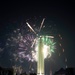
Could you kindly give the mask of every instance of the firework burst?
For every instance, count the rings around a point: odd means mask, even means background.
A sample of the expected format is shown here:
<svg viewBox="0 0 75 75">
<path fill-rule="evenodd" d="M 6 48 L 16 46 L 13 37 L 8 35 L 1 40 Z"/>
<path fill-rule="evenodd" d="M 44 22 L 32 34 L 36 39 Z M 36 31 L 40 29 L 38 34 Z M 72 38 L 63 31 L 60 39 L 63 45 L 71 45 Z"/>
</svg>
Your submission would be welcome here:
<svg viewBox="0 0 75 75">
<path fill-rule="evenodd" d="M 19 65 L 23 67 L 23 65 L 21 65 L 21 63 L 24 64 L 26 62 L 31 62 L 30 67 L 29 65 L 28 70 L 31 69 L 29 70 L 34 70 L 34 67 L 32 67 L 35 60 L 36 61 L 37 61 L 37 57 L 36 53 L 37 55 L 38 46 L 37 48 L 39 38 L 42 37 L 44 45 L 44 59 L 49 58 L 47 59 L 51 60 L 49 59 L 52 55 L 53 54 L 51 53 L 56 54 L 52 52 L 56 52 L 56 49 L 55 51 L 53 50 L 57 47 L 55 47 L 54 36 L 56 39 L 55 35 L 52 35 L 52 33 L 53 33 L 55 29 L 52 29 L 55 27 L 52 27 L 52 26 L 48 24 L 49 25 L 45 25 L 44 20 L 45 22 L 45 18 L 41 21 L 43 22 L 38 23 L 37 19 L 38 20 L 37 18 L 36 20 L 37 22 L 34 21 L 34 22 L 29 21 L 31 20 L 27 20 L 25 25 L 24 26 L 13 31 L 8 38 L 6 44 L 6 49 L 8 50 L 9 50 L 10 61 L 13 63 L 12 66 L 16 64 L 20 64 L 18 65 L 15 66 L 19 66 Z M 59 45 L 62 49 L 63 54 L 64 52 L 65 51 L 64 48 L 62 46 L 61 42 L 60 41 Z M 57 53 L 59 57 L 62 55 L 62 54 L 59 49 L 58 51 L 57 49 Z M 63 40 L 62 36 L 59 34 L 58 36 L 60 40 Z M 3 52 L 1 51 L 6 50 L 4 48 L 2 49 L 1 47 L 0 51 Z M 67 58 L 65 56 L 65 62 L 67 62 Z M 40 25 L 39 27 L 36 25 Z M 52 36 L 49 35 L 51 34 Z"/>
</svg>

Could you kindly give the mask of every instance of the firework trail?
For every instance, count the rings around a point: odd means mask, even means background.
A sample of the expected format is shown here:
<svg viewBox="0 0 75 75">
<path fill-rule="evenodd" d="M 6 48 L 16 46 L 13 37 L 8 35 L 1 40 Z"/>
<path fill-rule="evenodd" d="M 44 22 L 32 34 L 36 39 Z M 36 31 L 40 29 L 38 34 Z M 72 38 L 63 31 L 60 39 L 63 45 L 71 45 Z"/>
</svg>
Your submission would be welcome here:
<svg viewBox="0 0 75 75">
<path fill-rule="evenodd" d="M 29 24 L 27 21 L 26 23 L 31 30 L 36 34 L 36 33 L 33 29 Z"/>
<path fill-rule="evenodd" d="M 41 23 L 39 31 L 39 33 L 44 23 L 45 18 L 44 18 Z"/>
</svg>

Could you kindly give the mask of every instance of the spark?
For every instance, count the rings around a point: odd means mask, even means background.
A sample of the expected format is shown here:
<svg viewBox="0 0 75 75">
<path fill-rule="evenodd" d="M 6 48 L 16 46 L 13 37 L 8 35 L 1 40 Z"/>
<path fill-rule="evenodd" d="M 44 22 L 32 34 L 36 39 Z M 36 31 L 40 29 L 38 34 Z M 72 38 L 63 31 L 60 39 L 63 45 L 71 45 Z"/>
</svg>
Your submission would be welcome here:
<svg viewBox="0 0 75 75">
<path fill-rule="evenodd" d="M 32 28 L 28 22 L 26 22 L 26 23 L 31 30 L 36 34 L 36 33 L 33 28 Z"/>
<path fill-rule="evenodd" d="M 45 37 L 54 38 L 53 36 L 52 36 L 47 36 Z"/>
<path fill-rule="evenodd" d="M 65 62 L 67 62 L 67 58 L 65 58 Z"/>
<path fill-rule="evenodd" d="M 64 53 L 64 48 L 63 51 Z"/>
<path fill-rule="evenodd" d="M 61 42 L 59 45 L 61 46 Z"/>
<path fill-rule="evenodd" d="M 45 18 L 44 18 L 41 23 L 39 31 L 39 33 L 43 25 Z"/>
</svg>

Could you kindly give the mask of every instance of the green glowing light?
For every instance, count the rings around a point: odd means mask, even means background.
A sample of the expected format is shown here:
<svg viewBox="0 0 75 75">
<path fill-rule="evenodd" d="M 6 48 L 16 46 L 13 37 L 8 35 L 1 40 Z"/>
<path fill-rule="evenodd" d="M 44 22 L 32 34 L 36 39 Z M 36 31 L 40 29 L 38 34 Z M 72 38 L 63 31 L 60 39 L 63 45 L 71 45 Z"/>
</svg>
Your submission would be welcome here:
<svg viewBox="0 0 75 75">
<path fill-rule="evenodd" d="M 54 52 L 55 47 L 54 46 L 56 43 L 52 41 L 54 40 L 46 36 L 43 36 L 42 38 L 44 45 L 46 45 L 50 47 L 50 51 L 53 52 Z"/>
</svg>

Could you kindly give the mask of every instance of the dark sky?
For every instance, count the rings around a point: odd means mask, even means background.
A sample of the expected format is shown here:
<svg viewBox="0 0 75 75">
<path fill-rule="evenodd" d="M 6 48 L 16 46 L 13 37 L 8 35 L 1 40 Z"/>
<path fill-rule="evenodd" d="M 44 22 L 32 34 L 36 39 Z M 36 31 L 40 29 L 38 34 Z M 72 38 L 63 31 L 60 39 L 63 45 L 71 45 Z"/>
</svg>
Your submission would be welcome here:
<svg viewBox="0 0 75 75">
<path fill-rule="evenodd" d="M 75 67 L 75 53 L 74 55 L 75 51 L 75 27 L 74 28 L 75 24 L 75 3 L 73 0 L 72 2 L 64 1 L 60 2 L 58 1 L 54 2 L 56 1 L 51 2 L 41 1 L 36 2 L 38 1 L 33 2 L 35 1 L 26 1 L 22 2 L 18 1 L 17 2 L 13 1 L 9 2 L 11 1 L 3 1 L 5 2 L 0 2 L 0 39 L 1 37 L 0 41 L 4 43 L 6 40 L 5 41 L 5 36 L 3 36 L 9 32 L 12 32 L 13 29 L 18 27 L 18 24 L 21 22 L 25 22 L 23 21 L 29 18 L 34 16 L 39 17 L 37 16 L 42 16 L 42 18 L 45 17 L 47 19 L 49 19 L 56 23 L 58 29 L 60 33 L 63 37 L 63 41 L 65 50 L 67 54 L 66 56 L 68 57 L 68 63 L 69 61 L 68 66 L 71 67 Z M 17 23 L 15 26 L 14 23 L 15 23 L 17 22 Z M 9 25 L 7 24 L 13 24 L 11 25 L 7 26 Z"/>
<path fill-rule="evenodd" d="M 29 18 L 31 15 L 31 17 L 36 16 L 41 16 L 45 17 L 50 18 L 54 21 L 56 21 L 58 24 L 58 20 L 60 24 L 61 22 L 64 23 L 64 27 L 68 27 L 67 28 L 74 32 L 74 28 L 73 30 L 74 27 L 74 23 L 75 15 L 74 13 L 75 13 L 74 9 L 75 5 L 74 7 L 74 2 L 63 2 L 65 1 L 58 2 L 60 1 L 56 2 L 58 1 L 54 2 L 50 2 L 40 1 L 41 2 L 37 1 L 39 2 L 35 1 L 33 2 L 29 1 L 19 2 L 21 1 L 15 2 L 13 1 L 9 2 L 11 1 L 6 2 L 8 1 L 4 2 L 1 2 L 0 7 L 0 17 L 1 23 L 4 22 L 10 22 L 16 20 L 20 20 L 18 21 L 25 19 L 25 18 Z"/>
</svg>

